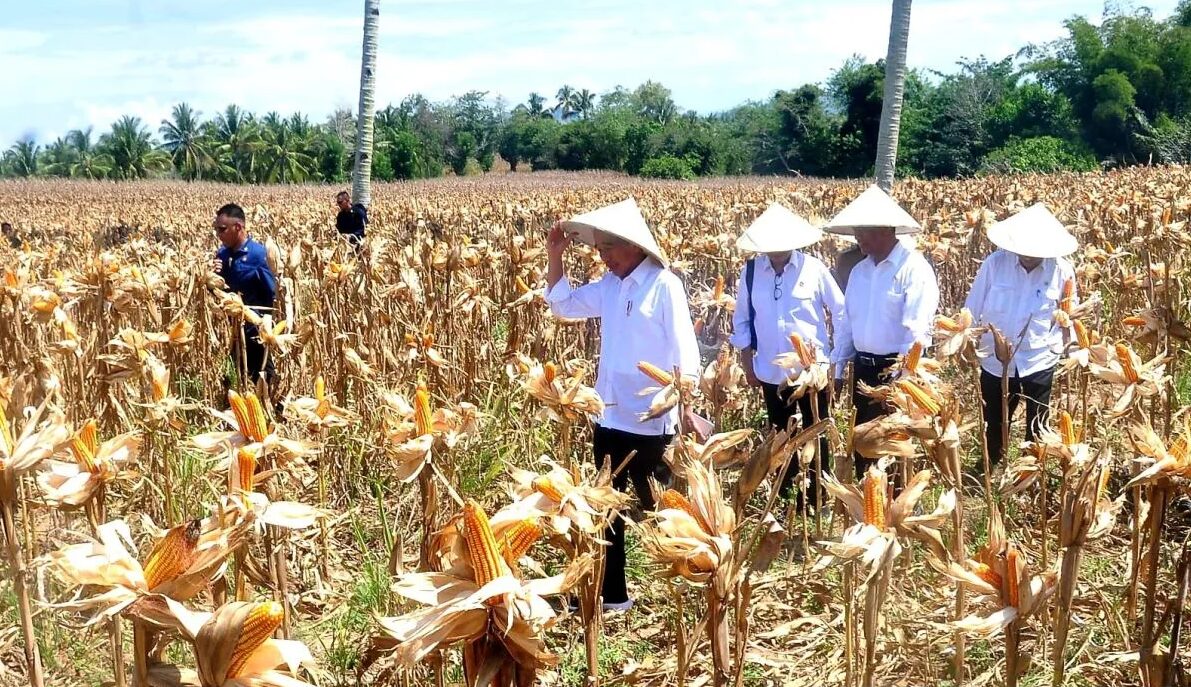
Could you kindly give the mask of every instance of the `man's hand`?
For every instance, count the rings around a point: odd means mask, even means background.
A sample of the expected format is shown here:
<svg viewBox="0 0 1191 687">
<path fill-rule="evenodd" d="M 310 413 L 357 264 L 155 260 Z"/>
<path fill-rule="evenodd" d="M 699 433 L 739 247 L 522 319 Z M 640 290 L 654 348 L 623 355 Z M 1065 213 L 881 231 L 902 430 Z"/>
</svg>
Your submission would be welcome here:
<svg viewBox="0 0 1191 687">
<path fill-rule="evenodd" d="M 549 257 L 554 257 L 561 258 L 563 253 L 571 244 L 573 240 L 571 236 L 567 235 L 563 230 L 561 226 L 561 222 L 555 222 L 550 229 L 547 239 L 547 249 Z"/>
<path fill-rule="evenodd" d="M 218 274 L 222 274 L 222 270 L 223 264 L 221 259 L 215 258 L 210 261 L 209 266 L 210 271 Z"/>
</svg>

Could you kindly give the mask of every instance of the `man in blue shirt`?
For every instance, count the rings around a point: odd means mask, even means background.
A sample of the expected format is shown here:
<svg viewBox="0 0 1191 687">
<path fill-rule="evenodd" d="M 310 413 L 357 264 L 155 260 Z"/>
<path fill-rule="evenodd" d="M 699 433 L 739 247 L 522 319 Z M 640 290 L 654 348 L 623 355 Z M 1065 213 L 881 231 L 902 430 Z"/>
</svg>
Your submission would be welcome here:
<svg viewBox="0 0 1191 687">
<path fill-rule="evenodd" d="M 212 226 L 222 245 L 211 268 L 223 278 L 229 290 L 239 294 L 245 305 L 261 315 L 273 309 L 276 292 L 275 278 L 268 264 L 265 247 L 248 236 L 244 211 L 239 205 L 229 203 L 218 209 Z M 272 387 L 276 378 L 272 359 L 265 363 L 265 348 L 257 337 L 257 326 L 246 322 L 243 326 L 245 347 L 243 352 L 249 377 L 255 383 L 260 380 L 263 371 L 267 384 Z M 241 353 L 237 341 L 232 348 L 233 358 L 238 368 Z"/>
</svg>

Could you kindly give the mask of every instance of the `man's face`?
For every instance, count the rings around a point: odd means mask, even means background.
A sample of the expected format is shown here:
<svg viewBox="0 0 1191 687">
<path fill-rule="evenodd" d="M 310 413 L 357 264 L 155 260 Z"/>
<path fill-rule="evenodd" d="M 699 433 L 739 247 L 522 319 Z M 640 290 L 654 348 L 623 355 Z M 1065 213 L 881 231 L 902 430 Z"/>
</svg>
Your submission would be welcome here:
<svg viewBox="0 0 1191 687">
<path fill-rule="evenodd" d="M 11 235 L 14 231 L 12 225 L 6 222 L 0 225 L 0 232 L 4 235 Z"/>
<path fill-rule="evenodd" d="M 337 205 L 340 210 L 345 210 L 345 211 L 350 209 L 350 197 L 346 195 L 341 195 L 337 197 Z"/>
<path fill-rule="evenodd" d="M 213 228 L 222 245 L 230 249 L 235 249 L 242 245 L 247 236 L 245 227 L 241 220 L 221 215 L 217 215 L 213 223 Z"/>
<path fill-rule="evenodd" d="M 625 278 L 636 268 L 645 257 L 644 251 L 634 244 L 603 232 L 595 232 L 595 246 L 602 260 L 610 271 L 620 278 Z"/>
<path fill-rule="evenodd" d="M 1025 271 L 1030 272 L 1037 268 L 1042 263 L 1042 259 L 1040 258 L 1019 255 L 1018 258 L 1020 263 Z"/>
<path fill-rule="evenodd" d="M 883 258 L 891 252 L 897 242 L 896 231 L 891 228 L 867 228 L 854 231 L 857 243 L 862 253 L 868 257 L 878 257 Z"/>
</svg>

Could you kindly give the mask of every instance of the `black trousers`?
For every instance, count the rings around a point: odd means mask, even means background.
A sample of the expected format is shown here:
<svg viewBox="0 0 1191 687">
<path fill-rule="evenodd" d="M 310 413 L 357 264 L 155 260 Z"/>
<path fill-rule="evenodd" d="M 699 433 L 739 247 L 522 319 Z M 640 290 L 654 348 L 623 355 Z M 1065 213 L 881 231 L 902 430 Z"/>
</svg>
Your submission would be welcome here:
<svg viewBox="0 0 1191 687">
<path fill-rule="evenodd" d="M 611 458 L 611 470 L 615 472 L 631 451 L 636 451 L 634 457 L 613 480 L 613 486 L 619 491 L 625 492 L 631 479 L 641 510 L 653 510 L 654 502 L 648 480 L 651 476 L 664 486 L 669 486 L 671 472 L 663 457 L 664 452 L 674 435 L 641 435 L 596 425 L 594 429 L 593 446 L 596 463 L 602 467 L 605 460 Z M 622 603 L 629 600 L 625 572 L 626 560 L 624 522 L 617 517 L 605 531 L 604 536 L 611 545 L 607 548 L 602 593 L 604 603 Z"/>
<path fill-rule="evenodd" d="M 814 423 L 814 410 L 811 403 L 817 406 L 819 419 L 829 417 L 828 394 L 826 390 L 813 394 L 809 393 L 796 400 L 791 399 L 792 389 L 779 390 L 779 385 L 761 382 L 761 386 L 769 423 L 776 429 L 787 429 L 796 412 L 802 416 L 800 427 L 804 429 Z M 787 498 L 802 467 L 796 454 L 795 461 L 791 463 L 780 487 L 780 494 Z M 831 466 L 831 457 L 828 451 L 827 437 L 824 433 L 819 440 L 819 470 L 829 470 Z M 805 468 L 808 472 L 810 501 L 812 506 L 814 502 L 813 495 L 819 491 L 819 473 L 809 465 Z M 801 511 L 806 509 L 807 501 L 800 489 L 797 498 L 796 507 Z"/>
<path fill-rule="evenodd" d="M 858 353 L 854 360 L 853 369 L 852 400 L 856 411 L 855 423 L 857 426 L 889 414 L 891 410 L 882 402 L 861 394 L 858 390 L 858 382 L 863 382 L 873 388 L 890 382 L 889 370 L 897 361 L 897 355 L 876 355 L 864 353 Z M 866 458 L 855 452 L 853 457 L 856 480 L 861 481 L 869 467 L 878 461 Z"/>
<path fill-rule="evenodd" d="M 249 379 L 253 385 L 264 375 L 265 379 L 271 390 L 275 387 L 276 373 L 272 356 L 268 356 L 267 363 L 265 346 L 259 340 L 256 327 L 244 326 L 244 358 Z M 240 365 L 240 341 L 233 341 L 231 352 L 233 368 L 238 370 Z M 230 386 L 232 380 L 229 376 L 225 381 Z"/>
<path fill-rule="evenodd" d="M 1025 441 L 1033 441 L 1038 429 L 1046 424 L 1049 416 L 1049 407 L 1055 368 L 1052 367 L 1024 377 L 1014 376 L 1009 378 L 1008 415 L 1011 421 L 1020 401 L 1024 398 L 1026 419 Z M 994 466 L 1004 458 L 1005 447 L 1002 441 L 1003 422 L 1002 411 L 1002 378 L 981 370 L 981 392 L 985 418 L 986 438 L 990 460 Z"/>
</svg>

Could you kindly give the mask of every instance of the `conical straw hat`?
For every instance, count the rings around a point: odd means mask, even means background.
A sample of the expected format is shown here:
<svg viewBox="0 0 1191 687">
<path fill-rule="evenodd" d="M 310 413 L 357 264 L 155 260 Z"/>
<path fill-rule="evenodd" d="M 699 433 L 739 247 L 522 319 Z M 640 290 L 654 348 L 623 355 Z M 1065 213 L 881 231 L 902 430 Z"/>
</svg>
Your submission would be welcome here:
<svg viewBox="0 0 1191 687">
<path fill-rule="evenodd" d="M 910 234 L 920 232 L 922 228 L 916 220 L 911 216 L 887 194 L 878 187 L 873 184 L 839 213 L 824 227 L 825 231 L 836 234 L 853 235 L 857 229 L 876 228 L 894 228 L 897 234 Z"/>
<path fill-rule="evenodd" d="M 736 245 L 742 251 L 761 253 L 775 253 L 796 250 L 812 245 L 822 239 L 823 235 L 821 231 L 813 226 L 805 219 L 778 203 L 773 203 L 755 220 L 737 240 Z"/>
<path fill-rule="evenodd" d="M 987 232 L 989 240 L 998 247 L 1018 255 L 1037 258 L 1055 258 L 1069 255 L 1077 249 L 1077 240 L 1049 210 L 1043 203 L 1038 203 L 989 227 Z"/>
<path fill-rule="evenodd" d="M 562 230 L 580 241 L 591 245 L 595 244 L 594 231 L 599 230 L 618 237 L 636 245 L 665 266 L 669 264 L 663 252 L 656 242 L 634 199 L 631 197 L 623 201 L 589 212 L 574 217 L 562 223 Z"/>
</svg>

